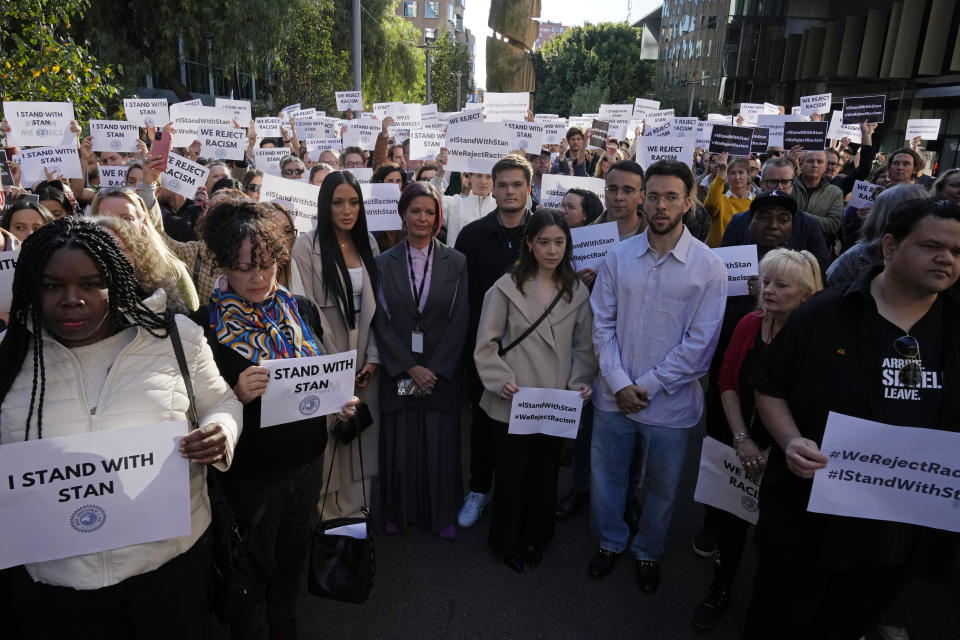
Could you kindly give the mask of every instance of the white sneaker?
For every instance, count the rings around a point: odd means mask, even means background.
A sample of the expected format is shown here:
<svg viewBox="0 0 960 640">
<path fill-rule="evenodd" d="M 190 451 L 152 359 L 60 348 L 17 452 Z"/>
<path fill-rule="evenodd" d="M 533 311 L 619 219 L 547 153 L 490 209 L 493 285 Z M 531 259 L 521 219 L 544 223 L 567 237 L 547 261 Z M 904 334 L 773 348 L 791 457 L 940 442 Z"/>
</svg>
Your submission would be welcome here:
<svg viewBox="0 0 960 640">
<path fill-rule="evenodd" d="M 487 503 L 487 498 L 488 494 L 472 492 L 471 490 L 466 496 L 462 507 L 458 515 L 458 525 L 463 528 L 467 528 L 472 526 L 476 523 L 483 511 Z"/>
</svg>

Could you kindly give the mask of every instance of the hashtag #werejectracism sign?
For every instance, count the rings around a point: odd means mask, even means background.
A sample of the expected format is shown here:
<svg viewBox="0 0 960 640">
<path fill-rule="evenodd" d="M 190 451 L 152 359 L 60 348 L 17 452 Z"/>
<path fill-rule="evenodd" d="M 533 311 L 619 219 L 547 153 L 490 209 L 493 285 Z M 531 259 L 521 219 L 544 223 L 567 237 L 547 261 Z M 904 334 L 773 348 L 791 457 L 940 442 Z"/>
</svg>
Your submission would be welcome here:
<svg viewBox="0 0 960 640">
<path fill-rule="evenodd" d="M 960 450 L 960 434 L 941 430 L 893 426 L 830 412 L 820 450 L 828 459 L 827 467 L 816 472 L 807 509 L 812 512 L 915 524 L 960 533 L 960 460 L 955 453 Z"/>
</svg>

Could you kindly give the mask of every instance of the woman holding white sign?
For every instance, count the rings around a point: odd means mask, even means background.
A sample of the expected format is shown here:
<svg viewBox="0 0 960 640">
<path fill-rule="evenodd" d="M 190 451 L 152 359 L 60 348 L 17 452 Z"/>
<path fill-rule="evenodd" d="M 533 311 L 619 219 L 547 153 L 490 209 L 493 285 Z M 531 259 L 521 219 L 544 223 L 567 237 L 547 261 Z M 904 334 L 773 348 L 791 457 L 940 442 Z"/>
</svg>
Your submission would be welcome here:
<svg viewBox="0 0 960 640">
<path fill-rule="evenodd" d="M 189 460 L 189 534 L 180 537 L 131 544 L 94 553 L 30 563 L 13 573 L 14 620 L 19 620 L 25 638 L 76 637 L 78 619 L 96 625 L 95 635 L 102 638 L 205 638 L 210 614 L 208 583 L 211 557 L 210 526 L 211 514 L 206 485 L 206 465 L 228 470 L 240 429 L 241 406 L 217 370 L 201 330 L 184 317 L 165 316 L 165 296 L 161 290 L 143 301 L 133 268 L 104 229 L 87 220 L 70 215 L 38 230 L 24 245 L 15 274 L 10 325 L 0 345 L 0 445 L 34 439 L 123 430 L 131 426 L 188 421 L 189 395 L 172 341 L 181 343 L 193 387 L 199 426 L 179 441 L 179 454 Z M 85 537 L 109 519 L 103 508 L 97 507 L 84 520 L 63 522 L 59 534 L 49 520 L 35 535 L 40 548 L 56 535 L 71 535 L 71 527 Z M 108 515 L 117 523 L 136 515 L 116 508 Z M 123 539 L 123 529 L 112 529 L 107 539 Z M 5 618 L 6 629 L 17 625 Z M 153 504 L 136 505 L 143 511 Z"/>
<path fill-rule="evenodd" d="M 319 194 L 317 228 L 299 238 L 293 250 L 293 257 L 307 296 L 320 309 L 323 347 L 328 354 L 357 350 L 355 393 L 367 407 L 371 422 L 359 435 L 339 448 L 339 455 L 333 456 L 334 447 L 327 447 L 324 458 L 324 469 L 333 469 L 330 482 L 323 487 L 320 501 L 325 512 L 320 515 L 325 520 L 341 517 L 360 517 L 364 504 L 369 504 L 370 478 L 377 476 L 379 430 L 377 425 L 378 405 L 376 371 L 379 365 L 379 355 L 372 333 L 372 323 L 376 308 L 377 268 L 373 258 L 379 253 L 376 242 L 367 229 L 362 193 L 358 180 L 348 171 L 334 171 L 325 178 Z M 362 472 L 360 460 L 361 452 L 363 457 Z"/>
<path fill-rule="evenodd" d="M 465 256 L 434 239 L 442 224 L 441 197 L 434 187 L 425 182 L 413 182 L 404 189 L 397 204 L 407 235 L 403 241 L 376 258 L 379 271 L 378 308 L 374 323 L 381 362 L 380 379 L 381 436 L 380 445 L 380 487 L 387 534 L 405 530 L 410 522 L 422 523 L 442 538 L 453 540 L 456 533 L 456 520 L 462 498 L 462 474 L 460 462 L 460 418 L 462 403 L 462 353 L 468 325 L 467 285 Z"/>
<path fill-rule="evenodd" d="M 753 389 L 749 382 L 760 354 L 783 327 L 790 315 L 815 293 L 823 288 L 818 259 L 807 251 L 799 252 L 783 248 L 770 250 L 759 263 L 760 309 L 743 317 L 737 325 L 724 355 L 717 382 L 724 412 L 731 434 L 725 442 L 733 445 L 746 473 L 755 480 L 761 478 L 772 441 L 756 411 Z M 698 629 L 707 630 L 714 628 L 728 605 L 730 586 L 737 572 L 746 540 L 749 523 L 727 512 L 717 509 L 715 515 L 717 534 L 717 549 L 714 559 L 714 578 L 708 594 L 695 611 L 692 622 Z"/>
<path fill-rule="evenodd" d="M 597 366 L 591 339 L 592 315 L 587 287 L 580 282 L 571 266 L 572 242 L 568 225 L 558 210 L 540 209 L 526 223 L 520 257 L 514 269 L 497 280 L 484 297 L 474 357 L 484 390 L 480 403 L 496 430 L 495 475 L 497 479 L 489 544 L 508 566 L 518 572 L 539 566 L 543 550 L 554 534 L 558 474 L 563 439 L 546 434 L 516 435 L 507 434 L 513 396 L 522 386 L 578 391 L 584 400 L 589 399 Z"/>
</svg>

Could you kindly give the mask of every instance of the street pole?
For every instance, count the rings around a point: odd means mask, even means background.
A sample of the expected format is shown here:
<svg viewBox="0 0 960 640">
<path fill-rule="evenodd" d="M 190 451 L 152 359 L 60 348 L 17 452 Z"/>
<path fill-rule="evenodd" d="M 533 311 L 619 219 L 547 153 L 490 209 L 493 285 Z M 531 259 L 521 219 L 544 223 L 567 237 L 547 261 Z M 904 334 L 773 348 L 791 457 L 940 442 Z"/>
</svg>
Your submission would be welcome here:
<svg viewBox="0 0 960 640">
<path fill-rule="evenodd" d="M 352 4 L 353 34 L 353 65 L 354 91 L 362 91 L 361 60 L 361 11 L 360 0 L 353 0 Z M 360 111 L 355 111 L 355 117 L 360 118 Z"/>
<path fill-rule="evenodd" d="M 431 63 L 430 48 L 427 46 L 426 51 L 426 104 L 431 104 Z"/>
<path fill-rule="evenodd" d="M 463 73 L 461 70 L 456 72 L 449 72 L 453 75 L 457 77 L 457 110 L 462 109 L 461 98 L 461 80 Z"/>
<path fill-rule="evenodd" d="M 694 97 L 694 83 L 689 83 L 690 90 L 689 94 L 688 113 L 688 117 L 692 117 L 692 112 Z"/>
</svg>

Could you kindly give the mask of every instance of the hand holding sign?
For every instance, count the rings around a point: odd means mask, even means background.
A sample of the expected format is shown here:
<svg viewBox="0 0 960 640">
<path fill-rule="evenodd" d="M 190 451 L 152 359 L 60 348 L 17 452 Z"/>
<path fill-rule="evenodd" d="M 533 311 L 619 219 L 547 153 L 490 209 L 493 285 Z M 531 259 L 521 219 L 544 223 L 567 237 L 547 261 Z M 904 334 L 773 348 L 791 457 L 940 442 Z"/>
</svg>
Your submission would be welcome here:
<svg viewBox="0 0 960 640">
<path fill-rule="evenodd" d="M 203 465 L 212 464 L 222 459 L 226 452 L 227 438 L 222 426 L 218 424 L 206 425 L 191 432 L 180 440 L 179 449 L 181 456 L 196 464 Z"/>
</svg>

